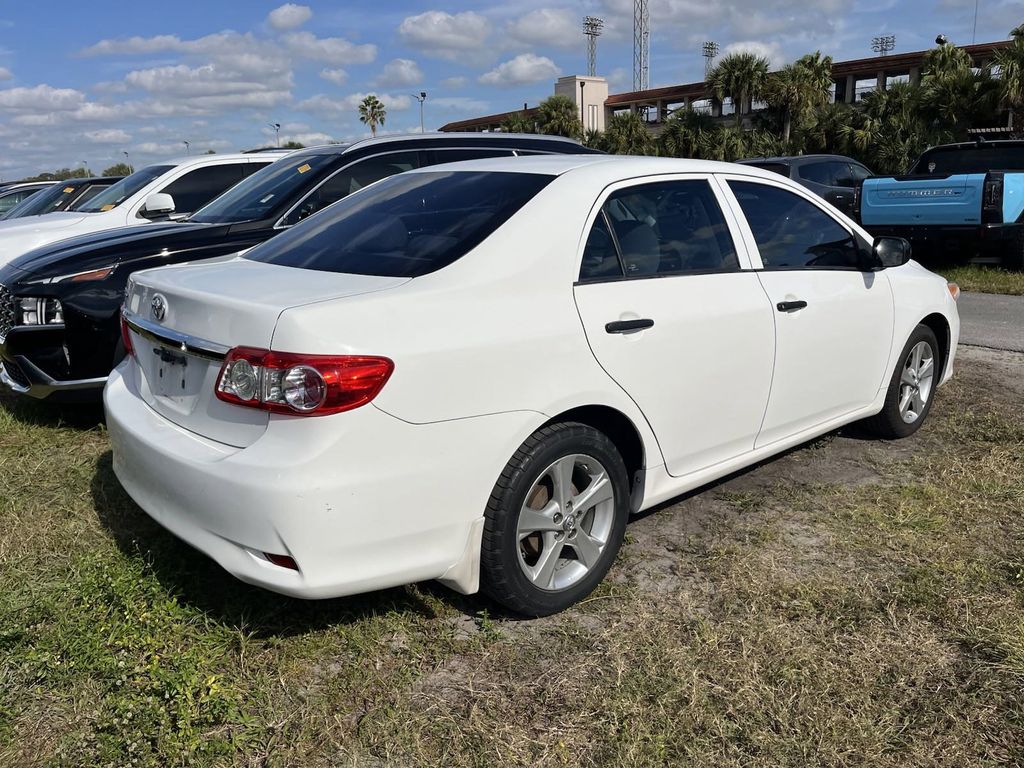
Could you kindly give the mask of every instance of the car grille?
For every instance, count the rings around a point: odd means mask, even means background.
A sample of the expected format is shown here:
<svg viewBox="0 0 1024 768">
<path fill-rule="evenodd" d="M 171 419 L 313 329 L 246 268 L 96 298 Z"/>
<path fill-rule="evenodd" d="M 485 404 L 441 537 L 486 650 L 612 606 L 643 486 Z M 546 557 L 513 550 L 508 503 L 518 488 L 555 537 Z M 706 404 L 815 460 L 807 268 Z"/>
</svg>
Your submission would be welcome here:
<svg viewBox="0 0 1024 768">
<path fill-rule="evenodd" d="M 8 361 L 4 361 L 2 364 L 4 371 L 12 381 L 21 386 L 27 387 L 31 384 L 19 366 Z"/>
<path fill-rule="evenodd" d="M 4 339 L 14 325 L 15 315 L 14 296 L 2 285 L 0 285 L 0 340 Z"/>
</svg>

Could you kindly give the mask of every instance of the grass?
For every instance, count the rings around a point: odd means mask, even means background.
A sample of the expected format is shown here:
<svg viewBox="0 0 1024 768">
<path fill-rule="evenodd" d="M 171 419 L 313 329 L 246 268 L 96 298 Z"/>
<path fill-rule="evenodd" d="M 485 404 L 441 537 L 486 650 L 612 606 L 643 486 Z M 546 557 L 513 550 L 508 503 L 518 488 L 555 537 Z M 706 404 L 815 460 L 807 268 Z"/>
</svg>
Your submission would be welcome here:
<svg viewBox="0 0 1024 768">
<path fill-rule="evenodd" d="M 87 415 L 68 424 L 53 410 L 5 401 L 0 406 L 0 764 L 73 766 L 696 765 L 718 766 L 1003 765 L 1024 763 L 1024 426 L 1017 392 L 993 385 L 995 361 L 972 351 L 962 353 L 958 378 L 941 392 L 930 422 L 916 438 L 892 444 L 834 435 L 633 522 L 621 560 L 593 597 L 563 616 L 518 622 L 480 598 L 463 598 L 429 584 L 348 599 L 304 604 L 241 585 L 156 526 L 127 499 L 112 476 L 104 428 Z"/>
<path fill-rule="evenodd" d="M 941 270 L 941 274 L 948 280 L 957 283 L 963 291 L 1015 295 L 1024 295 L 1024 272 L 1006 270 L 998 268 L 975 265 L 952 267 Z"/>
</svg>

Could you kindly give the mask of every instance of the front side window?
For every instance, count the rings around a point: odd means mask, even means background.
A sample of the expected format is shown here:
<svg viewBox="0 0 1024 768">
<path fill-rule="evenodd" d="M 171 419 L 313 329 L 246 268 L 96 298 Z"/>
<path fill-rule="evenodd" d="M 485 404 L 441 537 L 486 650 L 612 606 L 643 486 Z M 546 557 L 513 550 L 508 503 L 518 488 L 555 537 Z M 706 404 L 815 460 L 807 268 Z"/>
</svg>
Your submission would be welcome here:
<svg viewBox="0 0 1024 768">
<path fill-rule="evenodd" d="M 110 186 L 87 203 L 76 208 L 82 212 L 102 212 L 110 210 L 116 207 L 159 177 L 174 169 L 173 165 L 153 165 L 139 170 Z"/>
<path fill-rule="evenodd" d="M 736 251 L 724 217 L 709 183 L 704 180 L 683 180 L 647 184 L 618 191 L 609 196 L 588 238 L 580 278 L 584 280 L 620 276 L 631 277 L 713 271 L 732 271 L 739 268 Z M 609 241 L 619 258 L 610 259 Z"/>
<path fill-rule="evenodd" d="M 188 213 L 196 211 L 208 202 L 241 181 L 243 176 L 244 163 L 230 163 L 202 167 L 188 172 L 159 191 L 170 195 L 174 201 L 176 213 Z"/>
<path fill-rule="evenodd" d="M 436 172 L 393 175 L 361 193 L 342 200 L 332 207 L 249 251 L 244 258 L 278 265 L 329 272 L 379 276 L 416 277 L 445 268 L 480 244 L 551 182 L 555 177 L 549 175 L 499 172 Z"/>
<path fill-rule="evenodd" d="M 835 186 L 835 172 L 836 164 L 829 161 L 821 161 L 799 166 L 799 174 L 802 179 L 815 183 L 827 186 Z"/>
<path fill-rule="evenodd" d="M 419 167 L 419 154 L 416 150 L 379 155 L 363 159 L 335 174 L 309 195 L 288 215 L 283 224 L 292 225 L 353 193 L 379 180 Z"/>
<path fill-rule="evenodd" d="M 852 234 L 824 211 L 795 193 L 776 187 L 758 183 L 730 180 L 729 185 L 736 197 L 753 234 L 765 269 L 828 268 L 859 268 L 858 247 Z"/>
</svg>

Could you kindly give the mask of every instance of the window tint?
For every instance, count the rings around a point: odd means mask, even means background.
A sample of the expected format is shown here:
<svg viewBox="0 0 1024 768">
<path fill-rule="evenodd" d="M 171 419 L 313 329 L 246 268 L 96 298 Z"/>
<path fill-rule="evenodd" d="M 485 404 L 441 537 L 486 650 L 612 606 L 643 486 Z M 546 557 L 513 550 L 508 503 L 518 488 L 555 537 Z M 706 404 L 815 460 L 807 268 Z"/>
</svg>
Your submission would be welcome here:
<svg viewBox="0 0 1024 768">
<path fill-rule="evenodd" d="M 510 157 L 514 155 L 511 149 L 489 148 L 454 148 L 450 149 L 437 149 L 429 153 L 428 164 L 437 164 L 498 157 Z"/>
<path fill-rule="evenodd" d="M 584 251 L 580 276 L 581 280 L 621 277 L 623 273 L 617 250 L 610 233 L 603 209 L 598 215 L 591 229 Z"/>
<path fill-rule="evenodd" d="M 171 195 L 175 205 L 175 213 L 179 214 L 195 212 L 205 204 L 242 180 L 244 163 L 207 166 L 193 170 L 162 188 L 160 192 Z"/>
<path fill-rule="evenodd" d="M 25 216 L 40 215 L 56 210 L 71 196 L 77 193 L 77 189 L 73 187 L 71 193 L 65 192 L 69 187 L 63 183 L 59 183 L 44 189 L 33 195 L 21 198 L 21 201 L 7 209 L 3 215 L 4 219 L 20 218 Z M 6 204 L 8 200 L 5 197 L 0 205 Z"/>
<path fill-rule="evenodd" d="M 1024 145 L 1006 146 L 981 145 L 972 147 L 951 147 L 947 149 L 939 148 L 924 153 L 910 173 L 915 175 L 932 174 L 943 175 L 965 173 L 983 173 L 993 170 L 1009 170 L 1020 171 L 1024 170 Z"/>
<path fill-rule="evenodd" d="M 768 269 L 805 268 L 858 268 L 858 249 L 852 234 L 818 207 L 792 192 L 763 184 L 735 181 L 728 182 L 737 198 L 757 244 L 764 267 Z"/>
<path fill-rule="evenodd" d="M 122 179 L 104 190 L 87 203 L 77 207 L 77 210 L 84 212 L 98 212 L 111 210 L 161 176 L 175 167 L 171 165 L 154 165 L 142 169 Z"/>
<path fill-rule="evenodd" d="M 302 196 L 328 173 L 342 162 L 338 154 L 326 153 L 322 154 L 305 154 L 285 158 L 266 166 L 251 164 L 260 170 L 213 200 L 192 216 L 190 220 L 205 223 L 235 223 L 262 219 L 271 216 L 275 211 L 279 215 L 284 212 L 284 208 Z"/>
<path fill-rule="evenodd" d="M 852 166 L 848 163 L 835 163 L 835 174 L 834 183 L 836 187 L 851 188 L 856 186 L 856 181 L 853 175 Z"/>
<path fill-rule="evenodd" d="M 81 206 L 91 200 L 106 189 L 109 185 L 94 184 L 86 187 L 75 201 L 69 206 L 68 210 L 76 210 Z"/>
<path fill-rule="evenodd" d="M 850 163 L 850 172 L 855 183 L 863 180 L 871 176 L 872 174 L 869 169 L 857 163 Z"/>
<path fill-rule="evenodd" d="M 372 183 L 396 174 L 419 167 L 419 153 L 415 151 L 407 151 L 374 156 L 358 161 L 332 176 L 306 198 L 288 215 L 283 224 L 292 225 Z"/>
<path fill-rule="evenodd" d="M 744 164 L 781 175 L 788 178 L 790 174 L 790 166 L 783 163 L 753 162 L 744 163 Z"/>
<path fill-rule="evenodd" d="M 0 196 L 0 213 L 5 213 L 9 211 L 19 203 L 28 198 L 39 190 L 23 190 Z"/>
<path fill-rule="evenodd" d="M 503 172 L 436 172 L 394 175 L 362 193 L 344 199 L 331 208 L 249 251 L 244 258 L 281 265 L 322 271 L 381 276 L 417 277 L 446 267 L 477 246 L 553 180 L 554 176 Z"/>
<path fill-rule="evenodd" d="M 700 271 L 739 269 L 736 252 L 721 210 L 708 183 L 702 179 L 653 183 L 621 190 L 612 194 L 603 206 L 627 277 Z M 602 234 L 598 231 L 589 235 L 581 279 L 607 276 L 600 273 L 612 269 L 612 262 L 602 250 L 603 244 Z M 595 230 L 604 225 L 600 219 L 595 224 Z"/>
<path fill-rule="evenodd" d="M 798 166 L 798 173 L 802 179 L 827 186 L 835 186 L 836 167 L 836 163 L 829 161 L 822 161 Z"/>
</svg>

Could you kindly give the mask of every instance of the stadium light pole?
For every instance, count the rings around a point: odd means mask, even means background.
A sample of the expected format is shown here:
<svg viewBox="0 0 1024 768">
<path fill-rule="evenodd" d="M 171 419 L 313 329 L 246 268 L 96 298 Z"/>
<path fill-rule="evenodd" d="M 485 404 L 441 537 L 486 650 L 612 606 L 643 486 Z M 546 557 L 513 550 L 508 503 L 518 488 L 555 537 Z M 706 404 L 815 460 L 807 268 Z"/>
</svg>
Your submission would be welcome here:
<svg viewBox="0 0 1024 768">
<path fill-rule="evenodd" d="M 268 126 L 275 130 L 276 144 L 277 148 L 280 148 L 280 139 L 279 135 L 281 124 L 276 122 L 274 123 L 268 123 Z"/>
<path fill-rule="evenodd" d="M 123 151 L 123 154 L 126 160 L 126 164 L 129 170 L 129 174 L 133 173 L 133 169 L 129 158 L 129 154 L 127 151 Z"/>
<path fill-rule="evenodd" d="M 190 142 L 186 140 L 183 140 L 183 144 L 185 145 L 186 149 L 186 154 L 190 156 Z"/>
<path fill-rule="evenodd" d="M 421 91 L 418 95 L 412 93 L 412 97 L 418 101 L 420 106 L 420 112 L 421 134 L 425 133 L 424 122 L 424 103 L 427 97 L 427 93 L 425 91 Z"/>
</svg>

